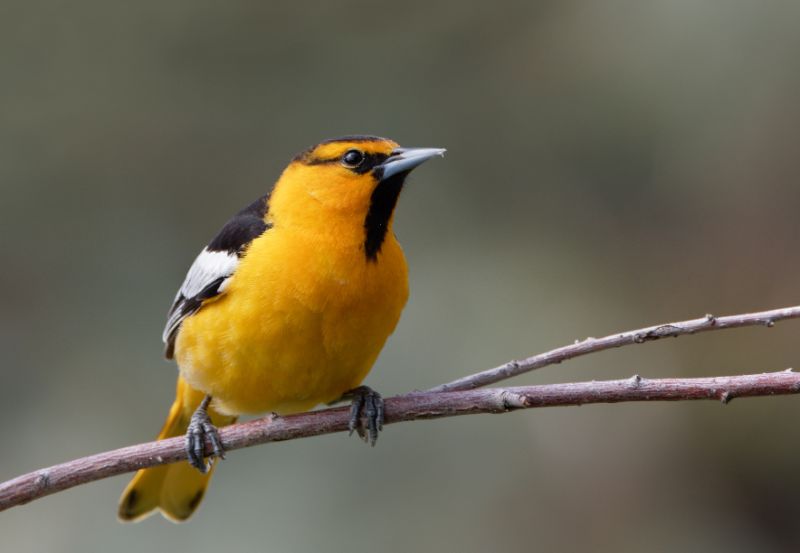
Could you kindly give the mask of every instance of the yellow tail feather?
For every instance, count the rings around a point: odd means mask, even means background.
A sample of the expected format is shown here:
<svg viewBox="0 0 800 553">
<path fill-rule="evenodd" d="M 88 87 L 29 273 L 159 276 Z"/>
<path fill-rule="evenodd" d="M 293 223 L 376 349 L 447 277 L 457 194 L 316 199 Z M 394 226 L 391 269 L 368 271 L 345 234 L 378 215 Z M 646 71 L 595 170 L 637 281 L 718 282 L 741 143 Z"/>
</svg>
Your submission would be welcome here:
<svg viewBox="0 0 800 553">
<path fill-rule="evenodd" d="M 213 471 L 213 467 L 207 474 L 202 474 L 185 461 L 139 470 L 123 492 L 119 504 L 118 516 L 121 521 L 138 521 L 153 513 L 157 509 L 168 519 L 174 522 L 180 522 L 189 518 L 201 502 Z M 188 426 L 191 416 L 205 395 L 191 388 L 180 376 L 177 385 L 176 398 L 171 408 L 167 419 L 157 439 L 162 439 L 184 435 Z M 235 423 L 236 417 L 222 415 L 210 408 L 208 412 L 214 425 L 220 427 Z"/>
</svg>

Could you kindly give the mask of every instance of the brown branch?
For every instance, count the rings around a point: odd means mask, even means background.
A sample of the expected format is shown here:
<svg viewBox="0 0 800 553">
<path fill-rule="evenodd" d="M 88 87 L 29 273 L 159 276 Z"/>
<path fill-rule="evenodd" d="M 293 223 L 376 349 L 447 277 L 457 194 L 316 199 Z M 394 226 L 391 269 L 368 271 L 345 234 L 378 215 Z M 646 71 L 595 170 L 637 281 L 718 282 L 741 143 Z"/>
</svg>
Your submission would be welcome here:
<svg viewBox="0 0 800 553">
<path fill-rule="evenodd" d="M 732 398 L 800 393 L 800 374 L 788 370 L 784 372 L 712 378 L 662 379 L 643 379 L 637 376 L 624 380 L 545 385 L 432 393 L 420 393 L 386 399 L 386 423 L 481 413 L 500 413 L 527 408 L 635 401 L 654 401 L 716 399 L 728 404 Z M 68 462 L 21 476 L 0 485 L 0 511 L 85 483 L 144 468 L 186 459 L 183 438 L 172 438 L 115 450 Z M 342 431 L 347 428 L 350 408 L 336 408 L 282 417 L 269 417 L 223 428 L 220 432 L 226 451 L 271 442 L 301 438 Z"/>
<path fill-rule="evenodd" d="M 707 331 L 758 325 L 769 327 L 782 320 L 800 317 L 800 306 L 722 317 L 707 316 L 697 319 L 653 326 L 612 335 L 597 339 L 591 338 L 522 360 L 514 361 L 425 391 L 387 399 L 387 423 L 479 413 L 495 413 L 524 408 L 626 401 L 716 399 L 727 402 L 734 397 L 800 393 L 800 377 L 792 372 L 713 378 L 645 380 L 638 377 L 621 381 L 592 382 L 482 390 L 474 389 L 530 371 L 577 357 L 613 348 Z M 186 458 L 181 437 L 124 448 L 72 461 L 34 472 L 0 484 L 0 511 L 78 485 L 147 467 L 179 461 Z M 224 428 L 221 434 L 226 449 L 232 450 L 268 442 L 307 437 L 346 430 L 349 409 L 338 408 L 277 418 L 261 419 Z"/>
<path fill-rule="evenodd" d="M 764 326 L 770 328 L 778 321 L 800 318 L 800 306 L 795 306 L 759 312 L 718 317 L 709 314 L 701 318 L 652 326 L 611 335 L 600 338 L 590 338 L 521 360 L 510 361 L 500 366 L 471 375 L 425 390 L 427 392 L 439 392 L 474 389 L 498 382 L 521 374 L 585 355 L 628 345 L 640 344 L 668 337 L 676 337 L 709 331 L 752 326 Z"/>
</svg>

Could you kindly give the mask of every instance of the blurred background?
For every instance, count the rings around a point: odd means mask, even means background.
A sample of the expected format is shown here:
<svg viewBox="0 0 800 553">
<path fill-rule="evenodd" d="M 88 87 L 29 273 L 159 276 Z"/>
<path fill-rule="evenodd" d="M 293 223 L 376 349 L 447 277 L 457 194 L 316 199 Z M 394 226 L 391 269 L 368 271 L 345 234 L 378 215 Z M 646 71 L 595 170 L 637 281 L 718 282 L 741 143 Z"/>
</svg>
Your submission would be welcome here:
<svg viewBox="0 0 800 553">
<path fill-rule="evenodd" d="M 5 0 L 0 6 L 0 287 L 4 295 L 0 313 L 0 480 L 62 461 L 151 439 L 158 432 L 173 396 L 176 369 L 162 358 L 161 332 L 167 309 L 193 257 L 231 214 L 265 192 L 294 153 L 324 138 L 353 133 L 384 134 L 406 146 L 446 146 L 448 155 L 413 174 L 400 202 L 395 229 L 409 257 L 412 296 L 398 329 L 366 382 L 387 395 L 425 387 L 581 339 L 666 321 L 795 305 L 800 301 L 800 239 L 798 175 L 800 131 L 800 4 L 793 2 L 590 1 L 330 2 L 49 1 Z M 116 522 L 116 503 L 128 475 L 70 490 L 0 514 L 2 550 L 19 552 L 126 551 L 493 551 L 797 551 L 800 498 L 799 398 L 740 399 L 725 407 L 715 402 L 604 405 L 468 417 L 389 426 L 375 450 L 341 434 L 236 451 L 223 463 L 195 519 L 179 527 L 156 517 L 132 526 Z M 694 376 L 760 372 L 800 365 L 797 321 L 766 329 L 752 327 L 606 352 L 518 378 L 516 384 L 647 376 Z"/>
</svg>

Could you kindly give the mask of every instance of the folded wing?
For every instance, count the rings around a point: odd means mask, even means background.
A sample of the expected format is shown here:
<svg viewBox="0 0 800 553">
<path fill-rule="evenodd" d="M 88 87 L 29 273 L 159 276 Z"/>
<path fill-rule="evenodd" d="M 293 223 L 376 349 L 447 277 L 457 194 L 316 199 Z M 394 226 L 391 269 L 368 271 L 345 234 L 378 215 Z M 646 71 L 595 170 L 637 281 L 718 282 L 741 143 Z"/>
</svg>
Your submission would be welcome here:
<svg viewBox="0 0 800 553">
<path fill-rule="evenodd" d="M 266 194 L 242 210 L 233 217 L 201 252 L 192 264 L 168 314 L 168 320 L 162 335 L 165 346 L 165 356 L 170 360 L 174 355 L 175 341 L 183 321 L 198 311 L 211 299 L 224 293 L 250 243 L 269 229 L 270 225 L 265 220 L 268 207 L 268 196 Z"/>
</svg>

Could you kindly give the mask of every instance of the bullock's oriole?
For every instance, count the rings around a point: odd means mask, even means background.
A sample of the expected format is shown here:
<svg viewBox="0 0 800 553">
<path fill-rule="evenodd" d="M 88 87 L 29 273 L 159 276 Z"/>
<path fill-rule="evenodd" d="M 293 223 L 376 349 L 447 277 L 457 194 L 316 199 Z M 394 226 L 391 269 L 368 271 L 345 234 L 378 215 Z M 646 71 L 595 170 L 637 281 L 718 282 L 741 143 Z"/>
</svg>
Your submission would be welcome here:
<svg viewBox="0 0 800 553">
<path fill-rule="evenodd" d="M 429 148 L 400 148 L 394 141 L 368 136 L 351 136 L 322 142 L 294 157 L 271 191 L 236 214 L 202 251 L 191 266 L 169 312 L 163 336 L 167 357 L 176 359 L 179 369 L 176 398 L 158 439 L 185 435 L 189 461 L 139 470 L 122 495 L 118 511 L 121 521 L 135 521 L 158 509 L 170 520 L 183 521 L 193 513 L 204 495 L 212 470 L 203 457 L 207 437 L 217 458 L 224 454 L 215 426 L 232 424 L 238 415 L 271 412 L 285 414 L 303 411 L 350 394 L 355 399 L 351 428 L 360 426 L 361 410 L 367 417 L 367 429 L 358 428 L 373 445 L 382 423 L 383 405 L 379 395 L 361 384 L 398 321 L 408 295 L 407 267 L 403 253 L 392 231 L 393 210 L 406 178 L 412 169 L 445 150 Z"/>
</svg>

